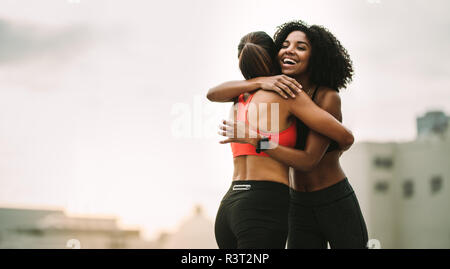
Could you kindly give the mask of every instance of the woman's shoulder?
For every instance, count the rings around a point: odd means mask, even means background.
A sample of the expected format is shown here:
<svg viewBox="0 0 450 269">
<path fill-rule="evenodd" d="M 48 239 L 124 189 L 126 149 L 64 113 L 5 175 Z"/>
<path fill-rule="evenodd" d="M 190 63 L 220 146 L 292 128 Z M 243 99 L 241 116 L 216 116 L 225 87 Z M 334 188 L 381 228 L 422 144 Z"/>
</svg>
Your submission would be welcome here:
<svg viewBox="0 0 450 269">
<path fill-rule="evenodd" d="M 341 99 L 339 93 L 339 91 L 335 89 L 329 87 L 321 86 L 322 87 L 318 87 L 314 101 L 320 106 L 323 104 L 331 104 L 335 103 L 340 105 Z"/>
<path fill-rule="evenodd" d="M 256 91 L 255 92 L 253 98 L 257 97 L 256 98 L 257 101 L 258 99 L 258 102 L 269 103 L 280 103 L 280 104 L 284 103 L 286 99 L 281 96 L 277 93 L 273 91 L 269 91 L 260 89 Z"/>
</svg>

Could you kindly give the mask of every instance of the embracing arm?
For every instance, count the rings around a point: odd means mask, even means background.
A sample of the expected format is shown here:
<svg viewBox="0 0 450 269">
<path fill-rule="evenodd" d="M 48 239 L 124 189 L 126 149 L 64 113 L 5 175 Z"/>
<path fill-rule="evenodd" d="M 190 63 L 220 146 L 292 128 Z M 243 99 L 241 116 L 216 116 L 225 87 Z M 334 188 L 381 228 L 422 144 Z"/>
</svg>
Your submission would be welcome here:
<svg viewBox="0 0 450 269">
<path fill-rule="evenodd" d="M 274 142 L 268 142 L 271 144 L 270 149 L 265 149 L 264 152 L 274 159 L 301 171 L 311 171 L 320 161 L 324 155 L 330 143 L 330 139 L 318 133 L 311 130 L 308 134 L 305 150 L 300 150 L 275 144 Z M 239 122 L 231 122 L 224 120 L 219 132 L 220 135 L 228 137 L 229 138 L 219 143 L 224 144 L 233 142 L 242 143 L 249 143 L 256 147 L 258 140 L 262 138 L 253 131 L 253 137 L 249 135 L 250 129 L 247 123 Z M 319 111 L 327 116 L 332 118 L 338 124 L 340 124 L 334 117 L 341 119 L 340 99 L 332 98 L 327 98 L 326 96 L 321 100 L 320 104 L 323 109 L 319 108 Z M 238 138 L 236 131 L 240 128 L 245 128 L 245 138 Z M 353 141 L 353 135 L 347 143 L 351 145 Z M 305 134 L 297 134 L 301 136 Z M 341 126 L 340 128 L 345 128 Z"/>
<path fill-rule="evenodd" d="M 214 102 L 230 102 L 232 101 L 241 94 L 246 92 L 250 92 L 256 90 L 260 87 L 259 83 L 254 80 L 256 79 L 249 79 L 251 80 L 233 81 L 229 81 L 221 84 L 210 89 L 207 94 L 207 99 Z"/>
<path fill-rule="evenodd" d="M 341 101 L 338 93 L 333 90 L 328 90 L 324 95 L 321 101 L 321 107 L 317 106 L 305 93 L 300 93 L 297 98 L 288 100 L 289 108 L 290 112 L 305 123 L 309 128 L 334 140 L 338 143 L 341 150 L 347 150 L 353 144 L 354 140 L 352 132 L 340 123 L 341 117 Z"/>
<path fill-rule="evenodd" d="M 310 136 L 313 132 L 308 133 L 308 142 L 304 151 L 284 146 L 277 145 L 273 148 L 265 150 L 263 151 L 274 159 L 294 168 L 296 170 L 307 172 L 312 170 L 320 161 L 324 155 L 329 144 L 329 139 L 319 134 L 314 132 L 314 133 L 316 136 L 320 136 L 324 143 L 319 143 L 311 141 Z"/>
<path fill-rule="evenodd" d="M 306 172 L 311 171 L 320 161 L 323 157 L 330 143 L 330 139 L 318 133 L 311 130 L 308 134 L 304 151 L 279 145 L 272 149 L 264 150 L 267 154 L 273 158 L 294 168 L 294 169 Z M 324 97 L 320 105 L 325 110 L 319 109 L 330 116 L 331 116 L 341 120 L 342 117 L 340 103 L 340 99 L 336 98 L 335 94 L 339 97 L 337 93 L 331 94 L 334 92 L 328 92 Z M 353 142 L 353 136 L 352 136 L 351 142 Z"/>
<path fill-rule="evenodd" d="M 264 152 L 274 159 L 298 170 L 303 171 L 310 171 L 319 163 L 328 147 L 330 140 L 326 137 L 311 131 L 308 135 L 306 147 L 304 151 L 276 144 L 273 142 L 268 142 L 271 144 L 270 149 L 265 149 Z M 225 144 L 234 142 L 239 143 L 246 143 L 251 144 L 256 147 L 258 142 L 261 138 L 261 136 L 250 130 L 248 124 L 242 122 L 240 123 L 225 120 L 221 123 L 225 124 L 220 127 L 219 134 L 229 138 L 218 143 Z M 237 137 L 236 131 L 240 128 L 245 128 L 245 137 L 241 138 Z M 255 136 L 251 137 L 250 132 Z"/>
<path fill-rule="evenodd" d="M 231 102 L 242 93 L 249 92 L 259 89 L 275 91 L 285 98 L 288 98 L 286 94 L 287 94 L 294 98 L 295 97 L 294 93 L 298 93 L 301 92 L 301 86 L 296 80 L 285 75 L 276 75 L 278 76 L 263 77 L 251 78 L 253 79 L 238 81 L 231 81 L 223 83 L 210 89 L 207 94 L 207 99 L 214 102 Z"/>
</svg>

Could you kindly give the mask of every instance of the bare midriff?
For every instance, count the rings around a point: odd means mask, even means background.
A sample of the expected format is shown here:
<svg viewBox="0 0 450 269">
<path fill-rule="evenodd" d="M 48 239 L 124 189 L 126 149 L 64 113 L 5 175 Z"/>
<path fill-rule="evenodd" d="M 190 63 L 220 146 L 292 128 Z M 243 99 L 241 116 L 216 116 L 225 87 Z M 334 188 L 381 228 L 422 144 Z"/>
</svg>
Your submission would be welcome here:
<svg viewBox="0 0 450 269">
<path fill-rule="evenodd" d="M 346 177 L 339 163 L 340 151 L 337 150 L 326 153 L 322 159 L 316 167 L 312 171 L 308 172 L 303 172 L 298 170 L 294 170 L 293 177 L 291 181 L 291 188 L 297 191 L 308 192 L 316 191 L 322 189 L 326 188 L 335 184 L 341 181 Z"/>
</svg>

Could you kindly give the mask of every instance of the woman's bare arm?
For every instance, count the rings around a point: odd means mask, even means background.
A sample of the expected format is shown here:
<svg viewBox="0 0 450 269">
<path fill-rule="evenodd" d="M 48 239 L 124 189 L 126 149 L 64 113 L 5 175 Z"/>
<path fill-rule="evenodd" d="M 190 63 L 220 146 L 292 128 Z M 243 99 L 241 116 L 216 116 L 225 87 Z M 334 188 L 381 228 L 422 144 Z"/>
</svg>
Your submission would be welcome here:
<svg viewBox="0 0 450 269">
<path fill-rule="evenodd" d="M 325 92 L 321 102 L 321 107 L 317 106 L 309 97 L 306 93 L 300 93 L 297 98 L 288 100 L 289 109 L 292 114 L 301 120 L 311 129 L 319 133 L 336 141 L 339 145 L 340 149 L 347 150 L 353 144 L 354 140 L 352 132 L 340 123 L 337 119 L 341 120 L 341 113 L 340 111 L 341 103 L 339 95 L 335 90 L 330 90 Z"/>
<path fill-rule="evenodd" d="M 273 149 L 264 150 L 269 156 L 298 170 L 306 172 L 311 171 L 320 161 L 323 157 L 330 143 L 330 139 L 312 130 L 308 134 L 306 141 L 306 145 L 304 151 L 279 145 L 273 145 Z M 336 99 L 335 96 L 326 96 L 333 92 L 327 92 L 320 104 L 322 109 L 334 117 L 340 120 L 342 119 L 341 106 L 340 100 Z"/>
<path fill-rule="evenodd" d="M 207 99 L 213 102 L 230 102 L 232 101 L 241 94 L 246 92 L 250 92 L 256 90 L 260 88 L 260 84 L 254 80 L 250 80 L 234 81 L 230 81 L 222 83 L 210 89 L 207 94 Z"/>
<path fill-rule="evenodd" d="M 276 75 L 278 76 L 263 77 L 251 78 L 253 79 L 238 81 L 229 81 L 221 84 L 210 89 L 207 94 L 207 99 L 214 102 L 228 102 L 235 101 L 235 98 L 241 94 L 247 92 L 251 92 L 258 89 L 268 90 L 275 91 L 283 97 L 287 99 L 289 95 L 295 99 L 295 93 L 301 92 L 301 85 L 294 79 L 284 75 Z"/>
<path fill-rule="evenodd" d="M 305 150 L 301 150 L 279 145 L 273 142 L 270 142 L 271 146 L 270 149 L 265 149 L 264 152 L 274 159 L 301 171 L 311 171 L 320 161 L 323 157 L 330 143 L 330 139 L 318 133 L 311 130 L 308 134 Z M 243 122 L 225 121 L 221 122 L 225 125 L 220 126 L 219 134 L 229 138 L 219 143 L 224 144 L 234 142 L 252 144 L 255 148 L 261 136 L 250 130 L 249 125 Z M 320 102 L 321 108 L 318 109 L 325 115 L 332 118 L 332 124 L 335 124 L 335 121 L 340 124 L 335 118 L 342 120 L 340 99 L 336 99 L 333 92 L 328 91 Z M 245 136 L 241 138 L 237 136 L 236 131 L 240 128 L 244 128 L 245 132 Z M 351 135 L 352 141 L 348 144 L 353 144 L 353 136 Z M 254 136 L 249 135 L 251 131 Z M 308 96 L 304 96 L 311 101 Z M 298 134 L 298 136 L 305 135 L 303 134 Z M 326 96 L 331 94 L 333 96 Z"/>
</svg>

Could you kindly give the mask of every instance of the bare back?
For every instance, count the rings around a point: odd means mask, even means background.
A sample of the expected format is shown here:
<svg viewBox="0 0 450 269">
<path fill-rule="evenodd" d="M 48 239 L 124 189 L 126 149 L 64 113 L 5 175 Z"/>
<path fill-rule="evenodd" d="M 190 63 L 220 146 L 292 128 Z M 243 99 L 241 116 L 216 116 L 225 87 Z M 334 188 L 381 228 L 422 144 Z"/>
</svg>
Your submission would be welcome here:
<svg viewBox="0 0 450 269">
<path fill-rule="evenodd" d="M 295 120 L 291 115 L 284 103 L 287 101 L 276 93 L 262 90 L 258 90 L 254 95 L 250 102 L 252 104 L 258 109 L 257 117 L 248 117 L 250 128 L 255 129 L 259 127 L 261 131 L 276 132 L 286 130 Z M 273 181 L 289 185 L 289 166 L 286 165 L 270 157 L 262 156 L 247 155 L 243 156 L 238 156 L 234 158 L 234 167 L 233 180 L 266 180 Z M 275 115 L 276 111 L 272 111 L 271 104 L 278 104 L 278 117 L 274 117 L 275 122 L 272 121 L 272 114 Z M 236 119 L 236 112 L 232 116 L 234 121 Z M 234 109 L 235 112 L 237 111 L 237 104 L 235 104 Z M 278 131 L 274 128 L 278 123 Z M 258 106 L 261 104 L 267 104 L 260 107 Z M 243 98 L 247 100 L 248 96 Z"/>
</svg>

